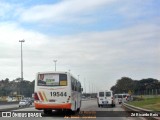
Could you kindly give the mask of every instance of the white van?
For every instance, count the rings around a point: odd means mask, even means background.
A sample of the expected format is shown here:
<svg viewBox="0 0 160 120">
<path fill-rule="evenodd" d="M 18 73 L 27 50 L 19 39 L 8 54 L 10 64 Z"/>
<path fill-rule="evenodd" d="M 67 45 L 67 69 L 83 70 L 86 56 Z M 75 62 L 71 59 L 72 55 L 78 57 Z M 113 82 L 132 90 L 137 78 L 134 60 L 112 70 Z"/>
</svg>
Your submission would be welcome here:
<svg viewBox="0 0 160 120">
<path fill-rule="evenodd" d="M 114 97 L 112 91 L 108 91 L 107 90 L 103 91 L 99 91 L 97 94 L 97 99 L 98 107 L 102 107 L 107 105 L 111 105 L 112 107 L 115 106 L 115 102 Z"/>
<path fill-rule="evenodd" d="M 121 94 L 115 94 L 114 96 L 116 103 L 117 103 L 121 104 L 123 100 L 123 95 Z"/>
<path fill-rule="evenodd" d="M 115 99 L 115 101 L 117 101 L 120 105 L 122 102 L 126 102 L 132 100 L 131 96 L 129 94 L 125 93 L 121 94 L 116 94 L 114 95 Z"/>
</svg>

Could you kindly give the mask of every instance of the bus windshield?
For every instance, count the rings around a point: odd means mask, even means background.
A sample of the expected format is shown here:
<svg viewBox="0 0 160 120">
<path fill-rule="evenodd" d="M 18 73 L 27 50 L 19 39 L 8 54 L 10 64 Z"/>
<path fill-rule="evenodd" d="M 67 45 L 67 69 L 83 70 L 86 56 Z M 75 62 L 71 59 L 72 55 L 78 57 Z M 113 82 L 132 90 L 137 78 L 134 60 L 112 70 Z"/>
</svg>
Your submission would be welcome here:
<svg viewBox="0 0 160 120">
<path fill-rule="evenodd" d="M 37 78 L 38 83 L 37 81 L 38 86 L 67 86 L 67 75 L 65 74 L 59 74 L 53 73 L 55 74 L 51 73 L 47 73 L 49 74 L 38 74 L 38 80 Z"/>
</svg>

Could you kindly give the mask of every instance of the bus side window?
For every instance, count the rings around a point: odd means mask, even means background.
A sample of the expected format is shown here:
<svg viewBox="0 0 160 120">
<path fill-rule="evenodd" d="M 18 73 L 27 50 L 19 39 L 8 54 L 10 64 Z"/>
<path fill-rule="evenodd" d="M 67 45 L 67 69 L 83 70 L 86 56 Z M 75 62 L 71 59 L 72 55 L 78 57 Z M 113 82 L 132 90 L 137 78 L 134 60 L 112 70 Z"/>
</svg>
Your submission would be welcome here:
<svg viewBox="0 0 160 120">
<path fill-rule="evenodd" d="M 81 86 L 80 82 L 75 79 L 72 77 L 71 80 L 71 86 L 73 91 L 81 92 Z"/>
<path fill-rule="evenodd" d="M 72 76 L 71 81 L 72 90 L 75 91 L 76 91 L 76 81 Z"/>
<path fill-rule="evenodd" d="M 79 82 L 79 91 L 77 92 L 81 92 L 81 84 Z"/>
<path fill-rule="evenodd" d="M 81 92 L 81 85 L 79 81 L 78 84 L 78 92 Z"/>
<path fill-rule="evenodd" d="M 74 87 L 75 89 L 73 90 L 77 91 L 77 81 L 75 79 Z"/>
<path fill-rule="evenodd" d="M 78 81 L 77 83 L 77 90 L 75 91 L 79 92 L 79 86 L 80 86 Z"/>
<path fill-rule="evenodd" d="M 72 77 L 71 79 L 71 85 L 73 92 L 74 90 L 74 81 Z"/>
</svg>

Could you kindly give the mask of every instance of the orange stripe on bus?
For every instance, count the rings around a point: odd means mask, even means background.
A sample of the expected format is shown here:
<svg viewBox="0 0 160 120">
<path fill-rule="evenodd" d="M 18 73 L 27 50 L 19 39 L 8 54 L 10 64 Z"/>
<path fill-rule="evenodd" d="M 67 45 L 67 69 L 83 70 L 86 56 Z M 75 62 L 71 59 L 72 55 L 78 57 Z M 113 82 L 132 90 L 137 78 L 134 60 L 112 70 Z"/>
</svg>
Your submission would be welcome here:
<svg viewBox="0 0 160 120">
<path fill-rule="evenodd" d="M 42 93 L 44 97 L 45 101 L 48 101 L 44 92 L 44 90 Z"/>
<path fill-rule="evenodd" d="M 44 101 L 43 97 L 41 93 L 42 92 L 38 92 L 42 101 Z"/>
<path fill-rule="evenodd" d="M 55 104 L 51 104 L 47 103 L 49 104 L 44 103 L 46 104 L 40 103 L 35 102 L 34 105 L 35 103 L 35 108 L 38 109 L 71 109 L 71 103 L 67 103 Z"/>
<path fill-rule="evenodd" d="M 44 96 L 43 91 L 41 91 L 41 94 L 45 102 L 46 102 L 46 100 Z"/>
</svg>

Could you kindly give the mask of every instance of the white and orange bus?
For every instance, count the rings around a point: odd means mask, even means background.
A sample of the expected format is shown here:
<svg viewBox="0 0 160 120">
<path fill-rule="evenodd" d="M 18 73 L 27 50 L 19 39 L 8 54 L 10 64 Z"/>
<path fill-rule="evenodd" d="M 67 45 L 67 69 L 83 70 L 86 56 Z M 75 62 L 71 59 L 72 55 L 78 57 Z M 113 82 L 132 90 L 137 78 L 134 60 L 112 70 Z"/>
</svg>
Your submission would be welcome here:
<svg viewBox="0 0 160 120">
<path fill-rule="evenodd" d="M 81 83 L 74 77 L 68 72 L 40 72 L 38 73 L 37 73 L 35 81 L 35 87 L 34 100 L 35 108 L 39 110 L 44 110 L 44 113 L 47 114 L 52 112 L 52 110 L 64 110 L 79 111 L 81 106 L 81 93 L 83 89 L 81 87 Z"/>
</svg>

